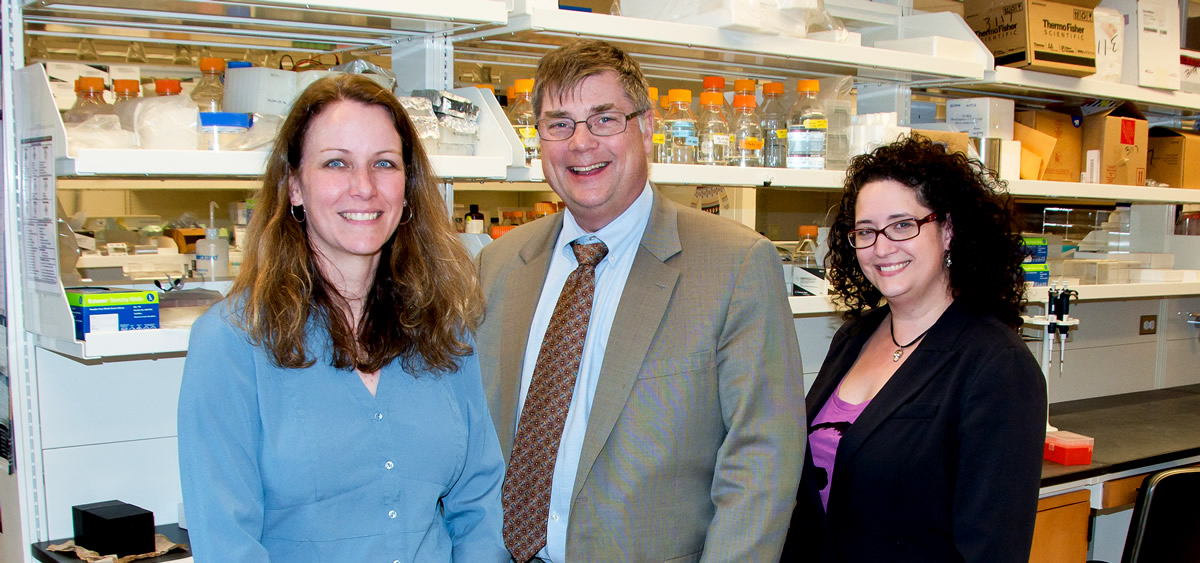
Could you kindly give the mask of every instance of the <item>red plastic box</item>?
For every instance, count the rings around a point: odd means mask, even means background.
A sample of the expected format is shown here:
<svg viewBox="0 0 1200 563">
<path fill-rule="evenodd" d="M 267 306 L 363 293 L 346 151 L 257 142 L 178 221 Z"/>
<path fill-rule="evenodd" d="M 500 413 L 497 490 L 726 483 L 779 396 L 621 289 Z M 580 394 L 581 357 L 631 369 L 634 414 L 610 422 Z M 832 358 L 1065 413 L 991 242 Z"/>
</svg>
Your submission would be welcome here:
<svg viewBox="0 0 1200 563">
<path fill-rule="evenodd" d="M 1094 438 L 1066 431 L 1054 431 L 1047 433 L 1044 446 L 1044 459 L 1064 465 L 1089 465 L 1092 461 Z"/>
</svg>

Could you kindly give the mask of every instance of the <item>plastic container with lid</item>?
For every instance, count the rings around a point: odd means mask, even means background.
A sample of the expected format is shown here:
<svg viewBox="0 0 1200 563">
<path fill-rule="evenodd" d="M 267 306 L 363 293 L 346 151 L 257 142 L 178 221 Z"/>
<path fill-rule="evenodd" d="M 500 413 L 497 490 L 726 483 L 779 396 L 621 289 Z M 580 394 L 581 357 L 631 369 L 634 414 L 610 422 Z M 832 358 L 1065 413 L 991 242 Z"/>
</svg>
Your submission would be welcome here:
<svg viewBox="0 0 1200 563">
<path fill-rule="evenodd" d="M 237 139 L 250 128 L 250 115 L 242 113 L 220 112 L 199 112 L 199 132 L 197 148 L 201 150 L 233 150 L 233 146 Z"/>
<path fill-rule="evenodd" d="M 723 118 L 726 123 L 730 122 L 732 118 L 732 108 L 725 98 L 724 93 L 726 82 L 723 77 L 715 76 L 707 76 L 702 79 L 702 92 L 701 97 L 703 97 L 703 93 L 714 93 L 719 95 L 720 99 L 720 110 Z"/>
<path fill-rule="evenodd" d="M 1046 433 L 1044 448 L 1044 459 L 1064 465 L 1091 465 L 1094 443 L 1094 438 L 1066 431 L 1052 431 Z"/>
<path fill-rule="evenodd" d="M 557 212 L 557 207 L 553 202 L 541 201 L 534 204 L 534 209 L 535 219 L 547 216 Z"/>
<path fill-rule="evenodd" d="M 103 99 L 104 85 L 104 79 L 99 77 L 79 77 L 75 83 L 76 100 L 73 106 L 63 114 L 63 122 L 67 124 L 75 124 L 85 122 L 94 115 L 107 114 L 115 114 L 113 107 Z"/>
<path fill-rule="evenodd" d="M 765 82 L 763 86 L 763 101 L 758 114 L 764 139 L 763 160 L 762 166 L 786 168 L 787 148 L 787 108 L 783 106 L 782 98 L 784 91 L 784 85 L 780 82 Z"/>
<path fill-rule="evenodd" d="M 699 137 L 697 133 L 697 121 L 690 109 L 692 98 L 691 91 L 684 89 L 671 89 L 668 94 L 670 102 L 670 110 L 664 117 L 667 133 L 667 143 L 670 154 L 670 162 L 674 164 L 696 164 Z"/>
</svg>

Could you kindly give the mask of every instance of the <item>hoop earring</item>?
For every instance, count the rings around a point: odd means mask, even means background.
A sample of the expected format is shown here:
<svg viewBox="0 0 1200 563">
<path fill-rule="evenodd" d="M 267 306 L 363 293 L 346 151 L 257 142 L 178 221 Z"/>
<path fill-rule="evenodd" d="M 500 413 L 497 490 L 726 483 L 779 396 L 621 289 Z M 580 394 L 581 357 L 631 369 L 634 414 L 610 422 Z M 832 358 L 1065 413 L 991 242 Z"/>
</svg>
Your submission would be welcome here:
<svg viewBox="0 0 1200 563">
<path fill-rule="evenodd" d="M 404 225 L 410 223 L 413 217 L 412 209 L 408 206 L 407 199 L 403 203 L 403 208 L 400 221 L 399 220 L 398 225 Z M 407 217 L 405 216 L 405 212 L 407 212 Z"/>
<path fill-rule="evenodd" d="M 305 211 L 303 205 L 292 205 L 290 208 L 290 213 L 294 220 L 299 223 L 303 224 L 306 220 L 306 216 Z M 297 216 L 297 210 L 299 210 L 299 216 Z"/>
<path fill-rule="evenodd" d="M 951 267 L 952 263 L 952 259 L 949 250 L 947 250 L 945 255 L 945 259 L 944 263 L 946 268 L 948 269 Z"/>
</svg>

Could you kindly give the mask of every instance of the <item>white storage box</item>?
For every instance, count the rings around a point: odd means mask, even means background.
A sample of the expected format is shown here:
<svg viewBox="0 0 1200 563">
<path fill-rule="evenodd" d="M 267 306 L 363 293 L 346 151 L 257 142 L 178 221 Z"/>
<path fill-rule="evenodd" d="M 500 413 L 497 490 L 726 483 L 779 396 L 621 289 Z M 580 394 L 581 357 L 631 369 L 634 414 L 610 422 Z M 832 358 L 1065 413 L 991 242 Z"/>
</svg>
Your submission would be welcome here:
<svg viewBox="0 0 1200 563">
<path fill-rule="evenodd" d="M 1102 0 L 1099 7 L 1116 9 L 1124 18 L 1124 54 L 1122 64 L 1122 82 L 1127 84 L 1174 90 L 1181 88 L 1178 60 L 1180 41 L 1180 17 L 1179 4 L 1169 0 Z"/>
<path fill-rule="evenodd" d="M 223 104 L 223 110 L 227 112 L 244 113 L 259 113 L 275 115 L 286 115 L 297 92 L 297 73 L 285 70 L 257 67 L 247 68 L 231 68 L 226 71 Z"/>
<path fill-rule="evenodd" d="M 621 5 L 622 16 L 670 21 L 755 33 L 773 33 L 780 16 L 777 3 L 773 9 L 758 0 L 624 0 Z"/>
<path fill-rule="evenodd" d="M 969 137 L 986 138 L 997 138 L 1009 141 L 1013 140 L 1015 102 L 1009 99 L 981 97 L 976 98 L 951 99 L 946 102 L 946 121 L 956 126 L 959 131 L 967 133 Z"/>
<path fill-rule="evenodd" d="M 1159 269 L 1135 269 L 1130 272 L 1130 283 L 1152 283 L 1175 282 L 1184 282 L 1184 271 L 1179 270 Z"/>
<path fill-rule="evenodd" d="M 98 281 L 113 281 L 147 279 L 162 279 L 169 275 L 173 277 L 180 277 L 186 274 L 190 259 L 188 255 L 180 254 L 146 254 L 140 255 L 105 256 L 99 255 L 84 255 L 79 257 L 76 266 L 82 276 Z"/>
</svg>

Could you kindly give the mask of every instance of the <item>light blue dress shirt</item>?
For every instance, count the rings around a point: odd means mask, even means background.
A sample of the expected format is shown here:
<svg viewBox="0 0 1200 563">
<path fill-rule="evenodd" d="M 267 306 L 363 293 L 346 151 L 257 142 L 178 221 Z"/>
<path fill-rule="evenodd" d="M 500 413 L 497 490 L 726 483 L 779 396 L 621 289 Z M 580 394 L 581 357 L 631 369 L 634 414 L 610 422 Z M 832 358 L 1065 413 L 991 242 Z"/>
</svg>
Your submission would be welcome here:
<svg viewBox="0 0 1200 563">
<path fill-rule="evenodd" d="M 478 361 L 474 354 L 461 359 L 461 368 L 454 373 L 409 375 L 396 360 L 381 370 L 376 396 L 372 396 L 355 372 L 331 368 L 329 337 L 311 321 L 306 344 L 316 363 L 304 369 L 280 369 L 230 321 L 228 299 L 213 307 L 193 325 L 179 400 L 178 439 L 183 496 L 192 549 L 197 562 L 360 562 L 506 561 L 510 558 L 503 545 L 500 491 L 504 469 L 502 456 L 482 390 Z"/>
<path fill-rule="evenodd" d="M 588 233 L 578 225 L 569 210 L 564 212 L 563 226 L 555 245 L 547 275 L 531 326 L 524 358 L 517 417 L 519 421 L 543 339 L 566 278 L 579 265 L 570 244 L 579 238 L 585 243 L 599 241 L 606 243 L 609 252 L 596 268 L 596 283 L 592 310 L 578 373 L 555 464 L 547 525 L 547 545 L 537 554 L 540 558 L 557 563 L 565 563 L 566 541 L 571 495 L 578 467 L 581 450 L 610 331 L 621 296 L 649 218 L 653 202 L 653 193 L 648 182 L 639 197 L 619 216 L 607 225 L 594 233 Z"/>
</svg>

